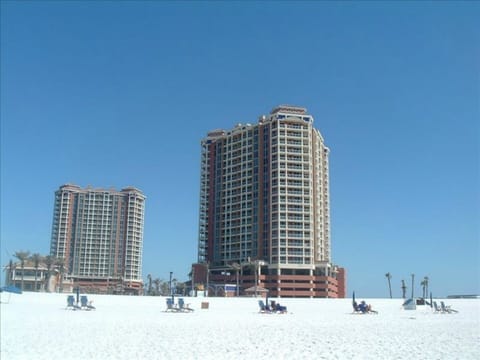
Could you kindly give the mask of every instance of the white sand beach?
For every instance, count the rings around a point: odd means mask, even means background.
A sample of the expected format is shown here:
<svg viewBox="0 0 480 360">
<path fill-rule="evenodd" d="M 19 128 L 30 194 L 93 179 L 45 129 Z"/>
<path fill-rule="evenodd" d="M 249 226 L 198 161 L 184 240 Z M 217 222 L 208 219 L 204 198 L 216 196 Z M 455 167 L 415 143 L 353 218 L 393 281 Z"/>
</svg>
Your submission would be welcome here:
<svg viewBox="0 0 480 360">
<path fill-rule="evenodd" d="M 87 295 L 97 309 L 91 311 L 81 310 L 66 310 L 66 294 L 25 293 L 18 295 L 3 292 L 1 296 L 1 344 L 0 358 L 4 360 L 25 359 L 203 359 L 440 359 L 480 359 L 480 300 L 450 299 L 444 301 L 460 312 L 456 314 L 435 314 L 430 307 L 419 306 L 416 310 L 406 311 L 401 308 L 402 299 L 367 299 L 379 315 L 353 315 L 350 299 L 275 299 L 288 308 L 288 314 L 260 314 L 256 298 L 183 298 L 195 311 L 188 313 L 166 312 L 166 297 Z M 209 309 L 201 309 L 201 303 L 207 301 Z"/>
</svg>

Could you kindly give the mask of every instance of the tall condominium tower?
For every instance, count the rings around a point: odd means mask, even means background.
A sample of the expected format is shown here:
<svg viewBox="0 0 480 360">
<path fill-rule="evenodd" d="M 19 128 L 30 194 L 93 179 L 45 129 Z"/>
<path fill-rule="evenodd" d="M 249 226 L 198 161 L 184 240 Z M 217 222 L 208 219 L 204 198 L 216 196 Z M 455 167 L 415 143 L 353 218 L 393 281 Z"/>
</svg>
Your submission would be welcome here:
<svg viewBox="0 0 480 360">
<path fill-rule="evenodd" d="M 202 140 L 198 258 L 198 263 L 207 265 L 212 281 L 223 282 L 218 276 L 233 273 L 232 269 L 239 269 L 243 289 L 251 285 L 266 287 L 272 296 L 321 297 L 338 297 L 337 267 L 332 265 L 330 233 L 329 178 L 329 151 L 320 132 L 313 127 L 313 117 L 307 113 L 306 108 L 282 105 L 272 110 L 269 115 L 260 117 L 258 124 L 238 124 L 231 130 L 213 130 Z"/>
<path fill-rule="evenodd" d="M 141 191 L 132 187 L 125 188 L 120 191 L 88 188 L 82 190 L 79 186 L 67 184 L 60 187 L 55 193 L 55 199 L 51 243 L 51 255 L 64 260 L 66 283 L 70 282 L 74 286 L 88 287 L 91 291 L 104 292 L 138 292 L 142 285 L 142 261 L 145 197 Z"/>
</svg>

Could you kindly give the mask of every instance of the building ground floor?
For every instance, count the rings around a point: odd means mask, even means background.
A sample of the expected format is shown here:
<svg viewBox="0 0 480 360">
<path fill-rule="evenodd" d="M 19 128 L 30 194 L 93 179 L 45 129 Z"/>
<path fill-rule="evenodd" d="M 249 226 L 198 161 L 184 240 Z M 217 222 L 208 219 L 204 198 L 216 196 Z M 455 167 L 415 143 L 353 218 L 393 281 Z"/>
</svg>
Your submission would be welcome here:
<svg viewBox="0 0 480 360">
<path fill-rule="evenodd" d="M 120 277 L 84 277 L 72 275 L 65 276 L 63 287 L 65 292 L 73 292 L 78 287 L 82 293 L 103 294 L 135 295 L 143 295 L 143 280 L 126 280 Z"/>
<path fill-rule="evenodd" d="M 268 292 L 268 296 L 275 297 L 318 298 L 344 298 L 346 293 L 346 273 L 344 268 L 334 267 L 328 264 L 322 264 L 316 267 L 309 268 L 293 268 L 269 267 L 265 265 L 255 263 L 251 266 L 210 267 L 206 264 L 194 264 L 192 268 L 192 281 L 196 290 L 207 290 L 209 296 L 242 296 L 257 295 L 262 292 Z"/>
<path fill-rule="evenodd" d="M 25 265 L 21 268 L 19 264 L 15 264 L 15 266 L 5 268 L 6 275 L 5 282 L 8 285 L 12 285 L 25 291 L 42 292 L 50 292 L 71 293 L 78 287 L 82 293 L 109 294 L 120 294 L 143 295 L 143 280 L 126 280 L 121 277 L 84 277 L 61 273 L 57 268 L 48 270 L 45 266 L 34 267 L 30 265 Z"/>
</svg>

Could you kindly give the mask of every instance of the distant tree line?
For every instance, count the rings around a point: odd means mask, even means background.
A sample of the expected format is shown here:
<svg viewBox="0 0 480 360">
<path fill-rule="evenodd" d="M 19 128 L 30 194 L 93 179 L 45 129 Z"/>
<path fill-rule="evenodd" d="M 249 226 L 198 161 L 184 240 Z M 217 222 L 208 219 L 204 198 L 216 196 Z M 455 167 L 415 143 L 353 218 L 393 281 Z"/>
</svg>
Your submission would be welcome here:
<svg viewBox="0 0 480 360">
<path fill-rule="evenodd" d="M 21 250 L 14 253 L 13 257 L 17 259 L 17 263 L 11 259 L 5 269 L 7 273 L 6 285 L 12 285 L 18 287 L 23 291 L 24 289 L 24 282 L 25 266 L 29 266 L 33 267 L 35 272 L 34 291 L 50 291 L 48 286 L 52 274 L 58 273 L 62 280 L 66 270 L 64 259 L 49 255 L 44 256 L 38 253 L 32 254 L 28 251 Z M 153 278 L 151 274 L 147 274 L 147 281 L 144 285 L 144 294 L 152 296 L 169 296 L 173 292 L 174 294 L 187 295 L 187 283 L 181 282 L 174 278 L 171 281 L 158 278 Z M 38 287 L 40 269 L 44 271 L 45 275 L 43 286 Z M 21 270 L 20 275 L 21 277 L 19 282 L 13 275 L 14 271 L 18 268 Z M 59 281 L 59 291 L 63 292 L 63 281 Z"/>
<path fill-rule="evenodd" d="M 185 282 L 181 282 L 174 278 L 172 279 L 170 288 L 170 280 L 165 280 L 158 278 L 153 278 L 151 274 L 147 274 L 147 281 L 144 285 L 144 291 L 145 295 L 154 296 L 168 296 L 172 294 L 187 295 L 188 287 L 187 289 L 188 284 Z"/>
<path fill-rule="evenodd" d="M 429 277 L 427 276 L 426 275 L 420 283 L 422 287 L 423 292 L 422 297 L 427 299 L 428 295 Z M 392 298 L 392 294 L 391 281 L 392 276 L 390 272 L 386 272 L 385 277 L 387 278 L 390 298 Z M 407 287 L 405 283 L 405 280 L 401 280 L 402 297 L 406 299 L 406 293 Z M 414 295 L 414 280 L 415 274 L 411 274 L 412 282 L 412 292 L 411 296 L 413 299 Z"/>
</svg>

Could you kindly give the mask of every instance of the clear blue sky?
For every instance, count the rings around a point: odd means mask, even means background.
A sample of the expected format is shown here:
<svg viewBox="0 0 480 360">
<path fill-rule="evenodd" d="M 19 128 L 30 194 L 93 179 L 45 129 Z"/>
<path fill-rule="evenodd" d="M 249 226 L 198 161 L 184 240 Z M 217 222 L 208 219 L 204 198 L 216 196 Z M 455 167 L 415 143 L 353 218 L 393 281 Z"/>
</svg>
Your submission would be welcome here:
<svg viewBox="0 0 480 360">
<path fill-rule="evenodd" d="M 385 273 L 391 272 L 394 296 L 401 296 L 400 279 L 410 282 L 410 273 L 417 276 L 416 294 L 421 294 L 419 280 L 428 275 L 434 296 L 480 293 L 479 206 L 479 122 L 480 4 L 476 2 L 199 2 L 1 1 L 1 264 L 5 265 L 16 250 L 49 253 L 54 193 L 62 183 L 122 188 L 133 184 L 146 194 L 143 273 L 167 280 L 171 270 L 179 280 L 185 280 L 197 254 L 200 142 L 209 130 L 220 128 L 229 129 L 239 122 L 253 122 L 277 105 L 285 103 L 307 107 L 331 151 L 331 201 L 333 262 L 348 268 L 348 289 L 363 297 L 387 297 L 388 289 Z"/>
</svg>

